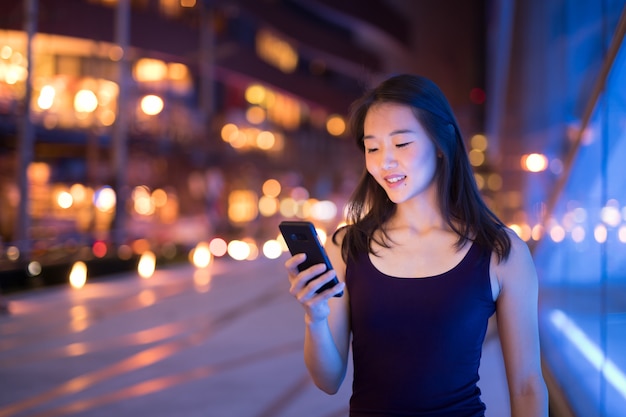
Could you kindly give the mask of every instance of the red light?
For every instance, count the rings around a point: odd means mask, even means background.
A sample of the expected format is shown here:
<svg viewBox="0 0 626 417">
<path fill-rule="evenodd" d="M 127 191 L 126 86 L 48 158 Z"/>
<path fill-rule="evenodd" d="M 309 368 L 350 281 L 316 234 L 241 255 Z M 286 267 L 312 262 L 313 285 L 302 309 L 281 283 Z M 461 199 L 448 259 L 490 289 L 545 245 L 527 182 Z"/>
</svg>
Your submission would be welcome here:
<svg viewBox="0 0 626 417">
<path fill-rule="evenodd" d="M 484 91 L 480 88 L 475 87 L 477 88 L 473 88 L 470 92 L 470 99 L 473 103 L 478 104 L 482 104 L 484 103 L 486 99 L 486 95 Z"/>
<path fill-rule="evenodd" d="M 93 245 L 92 250 L 93 254 L 98 258 L 103 258 L 107 253 L 107 248 L 106 243 L 105 243 L 101 241 L 96 241 Z"/>
</svg>

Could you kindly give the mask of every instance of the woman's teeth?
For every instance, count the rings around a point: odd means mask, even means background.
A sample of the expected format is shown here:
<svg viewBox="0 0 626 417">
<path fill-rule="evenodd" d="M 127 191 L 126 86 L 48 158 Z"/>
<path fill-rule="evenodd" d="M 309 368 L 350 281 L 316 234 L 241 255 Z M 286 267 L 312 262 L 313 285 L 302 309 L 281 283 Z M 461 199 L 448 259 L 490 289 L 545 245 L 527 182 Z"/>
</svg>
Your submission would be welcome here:
<svg viewBox="0 0 626 417">
<path fill-rule="evenodd" d="M 388 182 L 391 183 L 396 183 L 406 178 L 406 176 L 403 176 L 399 177 L 395 177 L 387 179 Z"/>
</svg>

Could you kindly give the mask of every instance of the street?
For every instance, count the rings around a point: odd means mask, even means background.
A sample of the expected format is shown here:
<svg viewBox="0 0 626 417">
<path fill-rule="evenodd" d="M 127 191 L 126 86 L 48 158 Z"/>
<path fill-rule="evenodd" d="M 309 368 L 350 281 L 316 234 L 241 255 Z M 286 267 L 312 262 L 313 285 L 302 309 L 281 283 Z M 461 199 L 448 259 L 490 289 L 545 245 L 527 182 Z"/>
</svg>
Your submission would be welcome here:
<svg viewBox="0 0 626 417">
<path fill-rule="evenodd" d="M 60 286 L 9 295 L 12 315 L 0 317 L 0 417 L 106 416 L 263 417 L 347 417 L 351 383 L 351 368 L 338 395 L 330 396 L 318 390 L 309 378 L 302 359 L 303 327 L 302 309 L 289 294 L 283 259 L 237 262 L 229 259 L 218 259 L 205 270 L 183 265 L 158 269 L 150 279 L 142 279 L 135 273 L 126 273 L 95 280 L 81 289 Z M 508 416 L 508 398 L 497 337 L 490 337 L 485 344 L 480 384 L 489 417 Z"/>
</svg>

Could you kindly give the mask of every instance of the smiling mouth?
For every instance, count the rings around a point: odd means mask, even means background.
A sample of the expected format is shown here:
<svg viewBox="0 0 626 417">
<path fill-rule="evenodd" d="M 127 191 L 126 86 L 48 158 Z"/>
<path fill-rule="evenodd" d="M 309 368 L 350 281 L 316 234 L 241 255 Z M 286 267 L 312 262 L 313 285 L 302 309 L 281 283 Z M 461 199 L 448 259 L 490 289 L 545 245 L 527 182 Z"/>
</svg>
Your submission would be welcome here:
<svg viewBox="0 0 626 417">
<path fill-rule="evenodd" d="M 396 183 L 405 179 L 406 179 L 406 176 L 399 176 L 395 177 L 387 178 L 386 181 L 392 184 Z"/>
</svg>

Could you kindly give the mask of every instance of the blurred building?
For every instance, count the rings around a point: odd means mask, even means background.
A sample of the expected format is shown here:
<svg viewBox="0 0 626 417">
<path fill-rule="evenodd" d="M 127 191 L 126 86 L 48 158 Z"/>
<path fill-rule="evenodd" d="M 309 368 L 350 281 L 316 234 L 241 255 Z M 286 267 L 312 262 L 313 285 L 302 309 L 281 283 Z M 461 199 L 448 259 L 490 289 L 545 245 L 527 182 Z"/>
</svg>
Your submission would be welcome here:
<svg viewBox="0 0 626 417">
<path fill-rule="evenodd" d="M 483 105 L 470 95 L 472 89 L 482 91 L 484 57 L 484 2 L 459 2 L 452 15 L 446 6 L 430 6 L 430 14 L 446 15 L 461 31 L 456 34 L 439 26 L 411 2 L 368 1 L 367 8 L 357 2 L 247 1 L 80 1 L 31 0 L 1 6 L 2 78 L 0 176 L 4 193 L 0 226 L 1 239 L 40 253 L 55 247 L 66 253 L 65 243 L 91 245 L 95 241 L 118 244 L 138 238 L 150 238 L 154 243 L 192 244 L 216 233 L 228 238 L 266 239 L 275 236 L 278 219 L 288 217 L 309 218 L 331 229 L 342 220 L 342 204 L 361 172 L 361 159 L 344 129 L 349 104 L 369 85 L 391 72 L 414 71 L 430 76 L 447 92 L 464 128 L 474 134 L 482 131 Z M 32 148 L 20 153 L 20 141 L 25 137 L 23 102 L 29 96 Z M 277 195 L 263 195 L 262 186 L 266 180 L 277 180 L 281 187 Z M 332 211 L 313 216 L 306 211 L 319 201 Z M 28 167 L 27 186 L 16 180 L 25 163 Z M 27 83 L 29 38 L 31 42 L 31 83 Z M 428 32 L 439 39 L 434 43 L 420 35 Z M 25 210 L 29 212 L 24 225 L 18 214 Z M 468 70 L 459 73 L 451 71 L 457 64 Z M 462 53 L 433 52 L 442 47 Z M 28 200 L 20 205 L 20 195 L 28 192 Z M 26 28 L 30 25 L 34 31 L 30 39 Z M 412 19 L 421 21 L 417 31 Z M 116 243 L 115 233 L 123 235 Z"/>
<path fill-rule="evenodd" d="M 458 117 L 481 190 L 491 207 L 532 247 L 541 281 L 541 331 L 554 415 L 618 416 L 626 404 L 626 304 L 626 190 L 624 177 L 625 63 L 623 39 L 626 29 L 625 1 L 451 0 L 432 2 L 404 0 L 137 0 L 119 3 L 115 0 L 26 0 L 0 4 L 0 269 L 23 268 L 35 259 L 45 266 L 63 260 L 128 257 L 150 248 L 163 258 L 178 256 L 198 243 L 215 238 L 246 243 L 250 249 L 241 259 L 257 257 L 265 241 L 277 238 L 277 223 L 284 218 L 304 218 L 330 233 L 342 220 L 343 205 L 361 172 L 361 159 L 344 126 L 349 103 L 365 88 L 390 73 L 415 72 L 431 77 L 445 91 Z"/>
</svg>

